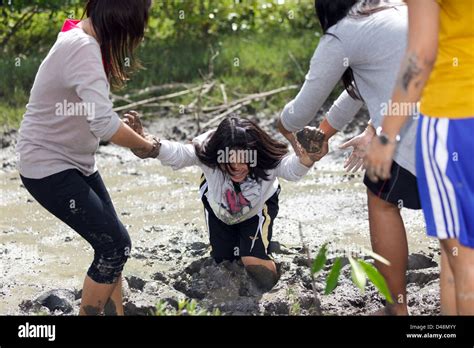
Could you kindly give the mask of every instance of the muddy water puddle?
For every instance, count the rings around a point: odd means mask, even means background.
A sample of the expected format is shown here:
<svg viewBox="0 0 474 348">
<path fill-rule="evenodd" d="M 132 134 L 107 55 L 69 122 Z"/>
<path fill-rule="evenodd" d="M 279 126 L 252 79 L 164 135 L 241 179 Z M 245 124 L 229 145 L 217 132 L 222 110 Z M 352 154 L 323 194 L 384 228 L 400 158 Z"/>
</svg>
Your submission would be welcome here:
<svg viewBox="0 0 474 348">
<path fill-rule="evenodd" d="M 187 247 L 193 243 L 208 242 L 202 206 L 198 193 L 200 171 L 196 168 L 175 171 L 161 166 L 156 160 L 140 161 L 124 150 L 114 147 L 101 147 L 98 163 L 102 176 L 111 195 L 118 214 L 130 233 L 133 245 L 132 257 L 126 266 L 124 274 L 148 278 L 156 272 L 174 272 L 194 260 Z M 85 274 L 92 258 L 92 250 L 82 238 L 39 206 L 23 188 L 16 172 L 0 173 L 0 271 L 2 279 L 0 283 L 0 314 L 14 314 L 18 312 L 18 305 L 22 300 L 34 297 L 44 289 L 57 288 L 80 288 Z M 304 235 L 313 252 L 324 242 L 331 241 L 335 250 L 345 251 L 363 246 L 370 249 L 365 189 L 361 174 L 348 175 L 341 171 L 342 163 L 330 164 L 330 160 L 323 159 L 301 182 L 293 183 L 282 181 L 282 192 L 280 196 L 280 211 L 274 225 L 273 239 L 289 247 L 302 245 L 297 225 L 301 222 Z M 421 212 L 404 210 L 403 215 L 407 228 L 411 252 L 427 251 L 429 247 L 436 247 L 435 241 L 427 238 L 424 231 L 424 223 Z"/>
</svg>

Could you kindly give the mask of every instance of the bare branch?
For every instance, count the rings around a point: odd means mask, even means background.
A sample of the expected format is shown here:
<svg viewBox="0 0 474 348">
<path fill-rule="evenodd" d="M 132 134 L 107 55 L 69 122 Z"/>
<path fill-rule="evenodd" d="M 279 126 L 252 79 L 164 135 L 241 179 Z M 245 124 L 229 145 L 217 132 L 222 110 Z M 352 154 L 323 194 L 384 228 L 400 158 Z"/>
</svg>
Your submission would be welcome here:
<svg viewBox="0 0 474 348">
<path fill-rule="evenodd" d="M 198 86 L 193 88 L 161 96 L 149 98 L 122 106 L 114 108 L 115 113 L 116 112 L 129 109 L 135 108 L 135 107 L 144 105 L 162 100 L 172 99 L 173 98 L 191 93 L 197 91 L 202 87 Z"/>
<path fill-rule="evenodd" d="M 221 83 L 219 86 L 223 97 L 223 104 L 226 105 L 228 104 L 228 99 L 225 89 L 225 85 Z"/>
</svg>

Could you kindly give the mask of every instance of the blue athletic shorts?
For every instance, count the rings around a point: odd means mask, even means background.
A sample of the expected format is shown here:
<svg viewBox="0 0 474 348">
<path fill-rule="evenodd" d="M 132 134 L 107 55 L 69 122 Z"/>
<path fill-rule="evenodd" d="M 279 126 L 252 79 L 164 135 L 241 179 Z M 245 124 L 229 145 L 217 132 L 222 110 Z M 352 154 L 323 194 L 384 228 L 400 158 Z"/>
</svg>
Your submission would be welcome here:
<svg viewBox="0 0 474 348">
<path fill-rule="evenodd" d="M 441 239 L 456 238 L 464 246 L 474 248 L 474 118 L 457 119 L 439 118 L 434 118 L 421 115 L 417 133 L 416 164 L 419 194 L 426 222 L 428 235 Z"/>
</svg>

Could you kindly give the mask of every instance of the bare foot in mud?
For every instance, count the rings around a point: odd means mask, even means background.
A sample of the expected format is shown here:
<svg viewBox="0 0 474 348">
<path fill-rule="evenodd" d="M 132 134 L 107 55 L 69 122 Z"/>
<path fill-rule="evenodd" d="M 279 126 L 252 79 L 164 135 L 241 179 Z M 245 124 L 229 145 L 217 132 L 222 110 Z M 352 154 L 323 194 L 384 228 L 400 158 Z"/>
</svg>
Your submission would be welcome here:
<svg viewBox="0 0 474 348">
<path fill-rule="evenodd" d="M 319 153 L 323 146 L 325 138 L 325 134 L 318 128 L 312 127 L 305 127 L 305 128 L 297 132 L 296 135 L 297 140 L 308 153 Z"/>
</svg>

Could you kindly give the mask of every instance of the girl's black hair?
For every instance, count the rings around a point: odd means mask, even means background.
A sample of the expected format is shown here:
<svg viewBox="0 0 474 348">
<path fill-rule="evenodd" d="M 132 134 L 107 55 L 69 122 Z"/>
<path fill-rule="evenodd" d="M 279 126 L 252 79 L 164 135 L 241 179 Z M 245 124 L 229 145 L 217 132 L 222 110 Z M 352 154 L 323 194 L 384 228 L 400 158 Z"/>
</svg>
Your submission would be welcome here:
<svg viewBox="0 0 474 348">
<path fill-rule="evenodd" d="M 334 25 L 347 16 L 355 17 L 362 16 L 366 16 L 387 8 L 394 7 L 384 3 L 384 0 L 315 0 L 315 7 L 317 16 L 324 34 L 332 35 L 331 33 L 327 33 L 327 30 Z M 352 98 L 362 100 L 354 79 L 353 71 L 349 66 L 344 73 L 341 79 L 346 90 Z"/>
<path fill-rule="evenodd" d="M 90 19 L 100 45 L 107 76 L 113 87 L 118 88 L 122 87 L 129 76 L 129 72 L 141 67 L 140 63 L 135 59 L 134 52 L 143 39 L 149 16 L 149 13 L 152 2 L 151 0 L 88 0 L 85 9 L 85 15 Z"/>
<path fill-rule="evenodd" d="M 245 118 L 230 117 L 223 120 L 218 127 L 201 145 L 195 144 L 196 155 L 202 163 L 211 168 L 217 168 L 232 176 L 232 172 L 229 163 L 219 162 L 220 154 L 225 153 L 226 149 L 231 150 L 244 150 L 253 151 L 256 155 L 256 161 L 255 166 L 249 166 L 249 177 L 257 181 L 264 180 L 268 180 L 268 170 L 275 169 L 280 163 L 283 158 L 288 152 L 287 144 L 273 139 L 253 121 Z"/>
</svg>

